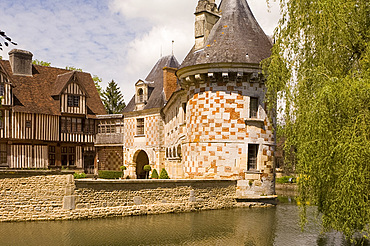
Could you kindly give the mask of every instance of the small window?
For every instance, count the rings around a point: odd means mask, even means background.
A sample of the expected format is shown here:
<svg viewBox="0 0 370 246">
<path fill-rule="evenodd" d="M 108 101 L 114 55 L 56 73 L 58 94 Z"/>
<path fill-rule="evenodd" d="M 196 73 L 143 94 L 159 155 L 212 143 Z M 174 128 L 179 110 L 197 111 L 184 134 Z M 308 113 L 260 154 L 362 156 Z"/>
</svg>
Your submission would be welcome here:
<svg viewBox="0 0 370 246">
<path fill-rule="evenodd" d="M 76 95 L 68 95 L 67 100 L 67 106 L 70 107 L 79 107 L 79 104 L 80 96 Z"/>
<path fill-rule="evenodd" d="M 32 124 L 30 120 L 27 120 L 25 124 L 26 128 L 31 128 Z"/>
<path fill-rule="evenodd" d="M 0 111 L 0 129 L 3 129 L 4 127 L 4 122 L 3 115 L 4 115 L 2 111 Z"/>
<path fill-rule="evenodd" d="M 252 97 L 250 99 L 250 118 L 257 118 L 258 114 L 258 98 Z"/>
<path fill-rule="evenodd" d="M 144 135 L 144 118 L 139 118 L 141 119 L 137 119 L 137 135 Z"/>
<path fill-rule="evenodd" d="M 4 96 L 5 92 L 4 84 L 0 84 L 0 96 Z"/>
<path fill-rule="evenodd" d="M 141 87 L 138 91 L 138 102 L 140 103 L 144 101 L 144 97 L 143 90 Z"/>
<path fill-rule="evenodd" d="M 0 164 L 7 164 L 7 145 L 5 144 L 0 144 Z"/>
<path fill-rule="evenodd" d="M 257 144 L 248 144 L 248 170 L 256 170 L 257 168 L 257 157 L 259 145 Z"/>
<path fill-rule="evenodd" d="M 49 165 L 51 166 L 55 166 L 55 146 L 49 146 Z"/>
</svg>

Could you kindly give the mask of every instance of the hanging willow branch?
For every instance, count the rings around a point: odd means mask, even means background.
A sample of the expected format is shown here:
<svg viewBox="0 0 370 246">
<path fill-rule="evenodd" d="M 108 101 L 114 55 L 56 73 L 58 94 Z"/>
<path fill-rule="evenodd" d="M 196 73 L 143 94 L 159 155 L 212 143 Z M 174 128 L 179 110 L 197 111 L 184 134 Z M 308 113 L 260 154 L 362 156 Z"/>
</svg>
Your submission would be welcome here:
<svg viewBox="0 0 370 246">
<path fill-rule="evenodd" d="M 9 36 L 8 37 L 4 31 L 0 30 L 0 38 L 1 36 L 0 43 L 0 50 L 3 50 L 2 45 L 3 47 L 3 44 L 7 47 L 10 45 L 8 44 L 17 45 L 17 43 L 13 42 L 11 38 Z"/>
</svg>

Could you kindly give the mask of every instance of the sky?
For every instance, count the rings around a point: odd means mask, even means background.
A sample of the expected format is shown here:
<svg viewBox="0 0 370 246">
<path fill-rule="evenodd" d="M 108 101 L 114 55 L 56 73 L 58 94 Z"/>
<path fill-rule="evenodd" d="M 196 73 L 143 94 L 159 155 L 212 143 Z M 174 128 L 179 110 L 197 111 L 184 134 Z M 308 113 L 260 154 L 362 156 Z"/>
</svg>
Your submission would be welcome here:
<svg viewBox="0 0 370 246">
<path fill-rule="evenodd" d="M 145 79 L 154 65 L 161 56 L 169 55 L 173 52 L 180 64 L 194 44 L 194 13 L 198 0 L 2 0 L 0 11 L 0 28 L 19 45 L 6 48 L 0 54 L 4 59 L 8 59 L 8 52 L 14 48 L 27 50 L 33 52 L 33 59 L 51 62 L 51 66 L 63 68 L 71 66 L 81 69 L 103 79 L 102 85 L 103 89 L 113 78 L 120 88 L 127 104 L 134 93 L 134 84 L 140 79 Z M 272 35 L 279 18 L 279 10 L 278 3 L 272 2 L 269 9 L 265 0 L 248 0 L 249 5 L 257 20 L 267 35 Z M 215 0 L 218 5 L 220 0 Z"/>
</svg>

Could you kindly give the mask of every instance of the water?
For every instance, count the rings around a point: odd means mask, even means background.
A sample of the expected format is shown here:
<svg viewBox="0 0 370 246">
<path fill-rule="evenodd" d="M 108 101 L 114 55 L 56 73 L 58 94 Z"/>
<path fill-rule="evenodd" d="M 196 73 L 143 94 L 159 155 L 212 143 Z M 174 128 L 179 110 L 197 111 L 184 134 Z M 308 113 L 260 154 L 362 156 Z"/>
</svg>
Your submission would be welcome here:
<svg viewBox="0 0 370 246">
<path fill-rule="evenodd" d="M 338 233 L 332 233 L 321 235 L 319 226 L 313 222 L 309 224 L 303 233 L 298 225 L 299 218 L 297 206 L 292 203 L 284 203 L 272 208 L 251 208 L 207 211 L 192 213 L 172 214 L 92 220 L 70 221 L 0 223 L 0 245 L 93 245 L 210 245 L 215 246 L 219 245 L 236 246 L 240 245 L 249 246 L 267 246 L 271 245 L 282 246 L 302 246 L 309 245 L 330 246 L 347 245 L 342 235 Z M 312 219 L 314 208 L 309 208 L 309 214 Z"/>
</svg>

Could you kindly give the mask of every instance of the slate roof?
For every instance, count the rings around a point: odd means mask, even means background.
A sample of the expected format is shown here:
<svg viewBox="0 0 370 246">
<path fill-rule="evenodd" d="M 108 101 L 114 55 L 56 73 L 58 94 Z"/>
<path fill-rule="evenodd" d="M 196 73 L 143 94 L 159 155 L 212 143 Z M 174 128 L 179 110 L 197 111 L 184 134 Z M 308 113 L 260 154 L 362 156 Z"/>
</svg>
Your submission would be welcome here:
<svg viewBox="0 0 370 246">
<path fill-rule="evenodd" d="M 222 0 L 219 8 L 221 17 L 212 29 L 204 47 L 206 48 L 196 51 L 195 52 L 194 46 L 181 65 L 180 69 L 185 67 L 202 64 L 215 63 L 247 63 L 258 64 L 264 59 L 269 57 L 271 53 L 272 44 L 259 25 L 252 13 L 246 0 Z"/>
<path fill-rule="evenodd" d="M 76 74 L 79 83 L 85 90 L 88 95 L 86 103 L 88 107 L 90 115 L 106 114 L 105 110 L 90 74 L 76 71 L 71 71 L 64 69 L 51 67 L 47 67 L 36 65 L 32 65 L 32 70 L 33 76 L 25 76 L 13 75 L 9 61 L 5 60 L 0 60 L 0 65 L 8 76 L 13 86 L 14 104 L 13 109 L 15 112 L 34 113 L 53 115 L 60 115 L 60 101 L 53 99 L 52 95 L 59 95 L 65 87 L 72 75 Z"/>
<path fill-rule="evenodd" d="M 180 64 L 178 62 L 174 55 L 169 55 L 159 59 L 146 78 L 144 82 L 153 82 L 148 84 L 149 93 L 147 103 L 143 109 L 162 108 L 165 104 L 165 96 L 163 90 L 163 68 L 165 67 L 178 68 Z M 124 113 L 131 112 L 135 110 L 135 94 L 123 111 Z"/>
</svg>

